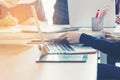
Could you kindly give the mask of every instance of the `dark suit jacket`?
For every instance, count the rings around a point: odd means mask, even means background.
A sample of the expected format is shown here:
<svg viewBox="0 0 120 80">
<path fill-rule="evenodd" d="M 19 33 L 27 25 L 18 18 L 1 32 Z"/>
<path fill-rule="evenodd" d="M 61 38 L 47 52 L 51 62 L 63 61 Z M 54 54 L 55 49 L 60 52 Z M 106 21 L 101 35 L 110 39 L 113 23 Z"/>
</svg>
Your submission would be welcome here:
<svg viewBox="0 0 120 80">
<path fill-rule="evenodd" d="M 82 43 L 88 46 L 90 46 L 101 51 L 114 57 L 118 59 L 120 58 L 120 41 L 110 41 L 102 39 L 99 39 L 95 37 L 93 37 L 89 35 L 83 33 L 80 38 L 80 43 Z"/>
<path fill-rule="evenodd" d="M 99 39 L 95 37 L 88 35 L 84 33 L 82 35 L 81 33 L 80 42 L 81 43 L 82 43 L 86 45 L 87 46 L 89 46 L 99 50 L 114 57 L 116 60 L 116 58 L 119 59 L 120 57 L 120 41 L 110 41 L 102 39 Z M 98 64 L 97 73 L 98 73 L 97 76 L 97 80 L 120 80 L 120 67 L 114 66 L 115 65 L 105 64 Z"/>
<path fill-rule="evenodd" d="M 115 5 L 116 15 L 120 14 L 119 13 L 119 3 L 120 1 L 119 0 L 115 0 Z"/>
<path fill-rule="evenodd" d="M 69 24 L 69 19 L 68 8 L 68 4 L 67 0 L 56 0 L 56 2 L 54 6 L 54 9 L 55 11 L 53 15 L 53 24 Z"/>
</svg>

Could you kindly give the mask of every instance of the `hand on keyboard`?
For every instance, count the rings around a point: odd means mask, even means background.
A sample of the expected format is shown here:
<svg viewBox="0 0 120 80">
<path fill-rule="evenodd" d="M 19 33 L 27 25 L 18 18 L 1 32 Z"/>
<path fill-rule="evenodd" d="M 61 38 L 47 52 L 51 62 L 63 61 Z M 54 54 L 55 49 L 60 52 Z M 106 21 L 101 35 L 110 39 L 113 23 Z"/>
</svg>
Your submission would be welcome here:
<svg viewBox="0 0 120 80">
<path fill-rule="evenodd" d="M 58 54 L 65 53 L 75 53 L 73 48 L 69 45 L 69 42 L 65 39 L 55 39 L 53 40 L 51 41 L 53 42 L 49 42 L 45 44 L 45 48 L 48 54 L 49 53 L 53 53 L 51 54 L 56 53 L 60 53 Z"/>
<path fill-rule="evenodd" d="M 52 40 L 52 42 L 57 43 L 63 43 L 67 45 L 69 45 L 70 44 L 68 40 L 64 38 L 65 39 L 56 39 Z"/>
</svg>

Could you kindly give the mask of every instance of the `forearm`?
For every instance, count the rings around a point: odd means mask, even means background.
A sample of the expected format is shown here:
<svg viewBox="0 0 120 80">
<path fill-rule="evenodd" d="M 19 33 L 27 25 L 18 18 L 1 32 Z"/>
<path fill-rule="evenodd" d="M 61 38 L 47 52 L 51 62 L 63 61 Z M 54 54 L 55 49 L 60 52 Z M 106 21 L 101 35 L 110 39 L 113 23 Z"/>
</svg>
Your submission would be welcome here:
<svg viewBox="0 0 120 80">
<path fill-rule="evenodd" d="M 82 43 L 86 45 L 87 46 L 89 46 L 99 50 L 107 54 L 109 54 L 113 56 L 120 56 L 119 52 L 120 54 L 120 41 L 110 41 L 102 39 L 98 39 L 98 38 L 82 33 L 84 34 L 81 34 L 80 39 L 80 43 Z"/>
</svg>

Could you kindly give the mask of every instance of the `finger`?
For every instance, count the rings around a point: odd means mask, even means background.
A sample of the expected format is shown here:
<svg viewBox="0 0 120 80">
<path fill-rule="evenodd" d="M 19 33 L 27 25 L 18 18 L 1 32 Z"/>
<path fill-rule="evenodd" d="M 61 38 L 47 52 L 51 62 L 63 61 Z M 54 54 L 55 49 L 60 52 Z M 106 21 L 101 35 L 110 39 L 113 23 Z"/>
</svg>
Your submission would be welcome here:
<svg viewBox="0 0 120 80">
<path fill-rule="evenodd" d="M 73 38 L 66 38 L 67 41 L 69 41 L 69 43 L 74 43 L 75 42 Z"/>
<path fill-rule="evenodd" d="M 110 37 L 116 37 L 118 36 L 111 34 L 113 35 L 107 35 Z"/>
<path fill-rule="evenodd" d="M 105 34 L 105 37 L 110 37 L 112 35 L 108 34 Z"/>
<path fill-rule="evenodd" d="M 56 38 L 58 39 L 54 39 L 48 40 L 51 42 L 58 42 L 62 40 L 63 39 Z"/>
<path fill-rule="evenodd" d="M 58 38 L 61 39 L 66 39 L 68 37 L 66 35 L 68 34 L 66 33 L 62 35 Z"/>
<path fill-rule="evenodd" d="M 110 37 L 108 37 L 104 39 L 108 40 L 112 40 L 111 39 Z"/>
<path fill-rule="evenodd" d="M 102 32 L 106 34 L 111 34 L 111 32 L 105 31 L 103 30 Z"/>
<path fill-rule="evenodd" d="M 119 24 L 120 22 L 120 21 L 119 19 L 118 21 L 115 22 Z"/>
</svg>

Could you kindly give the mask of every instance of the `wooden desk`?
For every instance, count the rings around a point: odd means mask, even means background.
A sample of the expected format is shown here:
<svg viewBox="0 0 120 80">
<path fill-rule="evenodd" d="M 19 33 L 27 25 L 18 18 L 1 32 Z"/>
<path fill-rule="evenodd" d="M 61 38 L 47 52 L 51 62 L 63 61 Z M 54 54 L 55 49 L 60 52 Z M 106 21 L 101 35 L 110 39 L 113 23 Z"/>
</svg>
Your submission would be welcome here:
<svg viewBox="0 0 120 80">
<path fill-rule="evenodd" d="M 36 63 L 36 59 L 39 57 L 40 53 L 40 52 L 37 45 L 27 44 L 25 43 L 28 41 L 34 38 L 39 38 L 39 35 L 36 33 L 16 33 L 1 33 L 1 35 L 0 40 L 1 38 L 0 47 L 0 80 L 96 80 L 97 72 L 97 54 L 89 54 L 88 57 L 88 61 L 85 63 Z M 52 35 L 48 35 L 47 37 L 51 37 L 53 34 Z M 57 35 L 56 37 L 58 37 Z M 11 35 L 13 36 L 10 36 Z"/>
<path fill-rule="evenodd" d="M 85 63 L 36 63 L 37 56 L 38 58 L 40 54 L 40 53 L 37 45 L 19 44 L 0 44 L 0 79 L 3 80 L 96 80 L 97 64 L 97 54 L 89 54 L 88 59 L 89 60 Z"/>
</svg>

